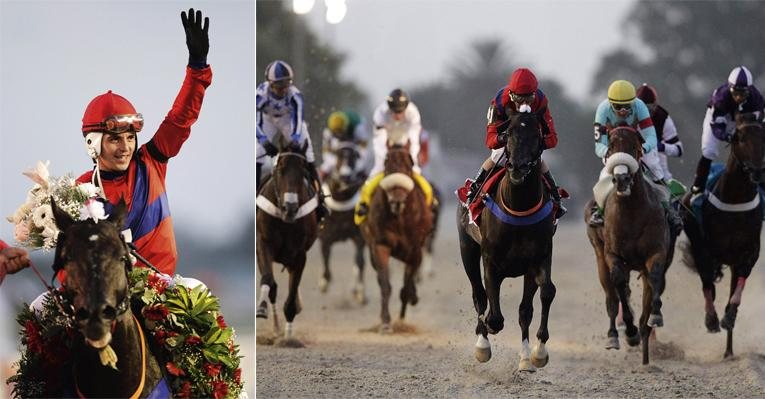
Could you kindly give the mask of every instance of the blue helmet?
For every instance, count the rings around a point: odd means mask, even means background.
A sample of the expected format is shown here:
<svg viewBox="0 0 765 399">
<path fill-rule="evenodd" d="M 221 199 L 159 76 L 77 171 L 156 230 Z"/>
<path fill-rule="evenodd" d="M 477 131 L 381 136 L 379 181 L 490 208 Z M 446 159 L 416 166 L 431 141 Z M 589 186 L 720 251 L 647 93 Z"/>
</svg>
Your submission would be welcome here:
<svg viewBox="0 0 765 399">
<path fill-rule="evenodd" d="M 728 78 L 728 82 L 731 88 L 742 89 L 748 88 L 753 85 L 753 80 L 751 72 L 744 66 L 738 66 L 732 70 Z"/>
<path fill-rule="evenodd" d="M 283 61 L 279 60 L 275 60 L 269 64 L 266 68 L 265 75 L 266 81 L 273 82 L 285 80 L 291 80 L 295 77 L 292 69 L 290 65 Z"/>
</svg>

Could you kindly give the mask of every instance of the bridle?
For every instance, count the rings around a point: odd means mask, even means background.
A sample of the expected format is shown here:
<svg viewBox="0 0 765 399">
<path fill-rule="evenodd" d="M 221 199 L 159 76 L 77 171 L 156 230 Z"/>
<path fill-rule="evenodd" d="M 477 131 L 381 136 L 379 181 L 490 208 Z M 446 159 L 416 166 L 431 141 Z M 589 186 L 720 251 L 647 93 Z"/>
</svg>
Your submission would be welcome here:
<svg viewBox="0 0 765 399">
<path fill-rule="evenodd" d="M 520 178 L 522 182 L 541 161 L 541 156 L 544 150 L 542 143 L 543 138 L 540 130 L 536 128 L 536 133 L 539 137 L 539 142 L 536 153 L 531 160 L 520 165 L 514 165 L 511 160 L 511 155 L 508 149 L 508 145 L 513 132 L 511 132 L 512 124 L 510 125 L 504 134 L 506 137 L 506 144 L 504 148 L 505 165 L 504 168 L 510 171 L 517 169 L 521 169 L 523 173 Z M 518 122 L 522 124 L 524 122 Z"/>
<path fill-rule="evenodd" d="M 303 162 L 307 162 L 306 156 L 300 153 L 291 151 L 285 151 L 277 154 L 275 161 L 275 165 L 278 165 L 279 160 L 283 157 L 295 157 L 300 158 Z M 278 191 L 278 184 L 276 184 L 276 180 L 277 172 L 276 174 L 276 168 L 274 169 L 273 178 L 274 180 L 273 189 L 274 196 L 276 199 L 277 206 L 280 210 L 282 207 L 282 199 Z"/>
</svg>

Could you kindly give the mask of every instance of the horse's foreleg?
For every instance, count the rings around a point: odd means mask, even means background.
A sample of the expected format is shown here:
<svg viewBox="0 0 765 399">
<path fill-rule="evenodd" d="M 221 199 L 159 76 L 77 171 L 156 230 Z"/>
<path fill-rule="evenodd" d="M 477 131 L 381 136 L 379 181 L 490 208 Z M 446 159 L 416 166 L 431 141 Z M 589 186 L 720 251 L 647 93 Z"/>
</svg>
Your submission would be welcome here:
<svg viewBox="0 0 765 399">
<path fill-rule="evenodd" d="M 295 317 L 302 309 L 302 303 L 299 291 L 299 286 L 306 261 L 306 255 L 304 253 L 299 256 L 294 264 L 288 267 L 289 273 L 289 290 L 287 298 L 284 305 L 284 312 L 286 320 L 285 335 L 286 338 L 292 338 L 292 323 Z"/>
<path fill-rule="evenodd" d="M 726 350 L 724 356 L 725 358 L 733 356 L 733 331 L 737 314 L 738 308 L 741 302 L 741 298 L 746 281 L 746 276 L 741 275 L 738 267 L 731 267 L 731 276 L 729 300 L 725 310 L 725 314 L 720 323 L 721 327 L 727 330 Z M 747 270 L 751 270 L 750 266 Z"/>
<path fill-rule="evenodd" d="M 400 319 L 403 320 L 405 316 L 407 303 L 413 306 L 417 304 L 418 300 L 416 289 L 415 279 L 418 272 L 422 256 L 419 250 L 418 254 L 412 262 L 406 264 L 404 274 L 404 283 L 400 293 L 401 306 Z"/>
<path fill-rule="evenodd" d="M 533 299 L 538 287 L 534 279 L 533 271 L 528 271 L 524 276 L 524 284 L 522 301 L 519 306 L 518 315 L 518 320 L 522 335 L 522 340 L 521 349 L 519 352 L 519 371 L 533 372 L 537 370 L 531 363 L 530 358 L 531 352 L 529 342 L 529 326 L 533 317 Z"/>
<path fill-rule="evenodd" d="M 504 328 L 504 318 L 502 314 L 499 298 L 500 292 L 500 287 L 503 277 L 497 275 L 494 265 L 489 257 L 484 257 L 484 284 L 488 301 L 488 313 L 485 319 L 488 333 L 492 334 L 496 334 Z"/>
<path fill-rule="evenodd" d="M 640 335 L 642 338 L 642 364 L 645 365 L 649 364 L 649 338 L 652 328 L 649 322 L 655 313 L 655 309 L 653 309 L 653 303 L 655 302 L 656 290 L 651 281 L 651 272 L 646 273 L 643 274 L 643 285 L 642 308 L 641 316 L 639 321 Z"/>
<path fill-rule="evenodd" d="M 596 257 L 598 269 L 599 280 L 604 291 L 606 308 L 609 319 L 609 327 L 607 335 L 606 349 L 620 349 L 618 334 L 615 322 L 619 309 L 619 302 L 618 295 L 614 286 L 609 268 L 604 259 L 602 249 L 596 247 Z"/>
<path fill-rule="evenodd" d="M 663 263 L 665 256 L 655 256 L 653 260 L 648 260 L 650 261 L 646 264 L 651 266 L 648 270 L 647 276 L 647 281 L 644 282 L 644 285 L 649 284 L 651 289 L 651 310 L 650 315 L 647 321 L 648 326 L 654 328 L 663 326 L 663 316 L 661 312 L 662 303 L 661 296 L 665 287 L 665 267 Z"/>
<path fill-rule="evenodd" d="M 536 282 L 540 289 L 540 299 L 542 306 L 540 325 L 537 335 L 538 342 L 532 351 L 531 358 L 532 362 L 535 366 L 540 368 L 545 366 L 548 362 L 549 358 L 545 345 L 549 338 L 548 324 L 549 312 L 556 293 L 556 288 L 551 279 L 550 273 L 551 269 L 548 265 L 537 277 Z"/>
<path fill-rule="evenodd" d="M 321 250 L 323 262 L 323 273 L 319 280 L 319 289 L 321 293 L 326 293 L 328 289 L 329 284 L 331 280 L 331 273 L 329 263 L 331 252 L 331 248 L 332 242 L 328 239 L 321 239 Z"/>
<path fill-rule="evenodd" d="M 275 305 L 277 293 L 277 284 L 274 278 L 273 271 L 273 260 L 269 251 L 264 248 L 265 244 L 261 243 L 258 247 L 257 256 L 258 269 L 262 278 L 260 283 L 261 291 L 258 303 L 256 313 L 256 318 L 268 318 L 268 304 L 271 304 L 274 315 L 276 314 Z M 278 319 L 274 317 L 275 332 L 278 332 Z"/>
<path fill-rule="evenodd" d="M 391 319 L 389 311 L 389 301 L 391 293 L 391 285 L 389 279 L 389 268 L 390 248 L 379 244 L 370 245 L 370 252 L 373 265 L 377 273 L 377 278 L 381 291 L 381 319 L 382 323 L 380 329 L 381 333 L 387 333 L 392 331 L 390 323 Z"/>
<path fill-rule="evenodd" d="M 622 307 L 623 317 L 626 328 L 625 333 L 628 345 L 635 346 L 639 344 L 640 340 L 639 331 L 634 322 L 634 315 L 629 303 L 631 291 L 629 285 L 629 272 L 623 264 L 621 260 L 615 256 L 611 255 L 607 261 L 611 265 L 610 270 L 610 278 L 616 289 Z"/>
<path fill-rule="evenodd" d="M 356 267 L 354 270 L 354 284 L 352 290 L 353 296 L 357 303 L 362 304 L 362 305 L 367 303 L 367 299 L 365 294 L 364 279 L 363 275 L 364 269 L 364 248 L 365 244 L 362 237 L 358 236 L 353 238 L 356 248 L 355 261 Z"/>
</svg>

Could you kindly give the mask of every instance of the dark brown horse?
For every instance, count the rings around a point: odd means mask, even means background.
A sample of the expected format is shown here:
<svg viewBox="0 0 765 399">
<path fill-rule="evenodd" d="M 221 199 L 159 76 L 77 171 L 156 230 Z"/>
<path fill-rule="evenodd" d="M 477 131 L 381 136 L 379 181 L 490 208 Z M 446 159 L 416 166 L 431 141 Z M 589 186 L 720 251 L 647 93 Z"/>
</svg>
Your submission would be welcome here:
<svg viewBox="0 0 765 399">
<path fill-rule="evenodd" d="M 720 326 L 727 330 L 727 341 L 724 357 L 733 356 L 733 330 L 745 283 L 759 257 L 763 213 L 757 186 L 762 179 L 763 157 L 765 150 L 765 129 L 760 118 L 753 114 L 743 114 L 736 117 L 736 130 L 732 138 L 730 153 L 723 173 L 709 195 L 703 202 L 700 218 L 682 208 L 681 213 L 690 245 L 690 252 L 683 259 L 700 275 L 705 302 L 705 324 L 709 332 L 720 332 Z M 729 265 L 731 272 L 730 289 L 724 317 L 720 322 L 714 307 L 715 291 L 715 281 L 722 279 L 722 265 Z M 683 200 L 687 208 L 690 204 L 689 194 Z"/>
<path fill-rule="evenodd" d="M 440 192 L 436 186 L 433 186 L 433 206 L 431 207 L 433 212 L 433 224 L 431 233 L 427 236 L 424 248 L 423 258 L 421 270 L 417 277 L 418 282 L 422 279 L 422 275 L 430 277 L 434 276 L 435 272 L 432 265 L 432 260 L 436 235 L 438 228 L 438 220 L 441 212 L 442 200 Z"/>
<path fill-rule="evenodd" d="M 128 248 L 119 234 L 126 214 L 124 203 L 115 206 L 109 218 L 96 223 L 91 219 L 76 222 L 53 202 L 52 206 L 56 224 L 61 232 L 57 245 L 57 262 L 66 272 L 62 307 L 71 319 L 79 337 L 73 341 L 72 352 L 74 363 L 74 383 L 80 397 L 132 397 L 136 394 L 142 398 L 148 396 L 162 378 L 162 372 L 157 360 L 150 351 L 146 332 L 131 311 L 127 272 L 130 265 Z M 113 350 L 117 360 L 114 368 L 104 364 L 100 359 L 99 352 Z"/>
<path fill-rule="evenodd" d="M 391 293 L 391 285 L 389 279 L 389 261 L 391 256 L 405 263 L 404 283 L 400 293 L 401 305 L 400 318 L 404 320 L 407 304 L 416 305 L 418 301 L 415 283 L 415 277 L 422 262 L 422 250 L 426 237 L 432 230 L 432 212 L 426 203 L 425 195 L 412 178 L 413 162 L 408 145 L 389 147 L 385 163 L 385 176 L 372 196 L 367 219 L 360 227 L 365 240 L 370 249 L 371 261 L 376 271 L 381 291 L 381 333 L 392 332 L 390 312 L 388 306 Z"/>
<path fill-rule="evenodd" d="M 317 202 L 316 191 L 309 187 L 306 172 L 305 146 L 301 149 L 286 149 L 279 153 L 270 180 L 264 183 L 256 201 L 258 208 L 256 216 L 256 246 L 258 269 L 261 275 L 261 292 L 256 314 L 260 318 L 268 318 L 268 302 L 271 306 L 275 333 L 279 335 L 279 326 L 275 303 L 277 294 L 277 286 L 273 273 L 273 262 L 281 263 L 289 272 L 289 290 L 283 309 L 286 321 L 284 338 L 294 340 L 292 322 L 302 308 L 298 289 L 306 261 L 306 253 L 317 238 L 318 226 L 316 212 Z"/>
<path fill-rule="evenodd" d="M 663 326 L 661 295 L 665 287 L 665 274 L 672 261 L 676 236 L 672 236 L 666 218 L 660 195 L 652 185 L 643 177 L 639 167 L 643 140 L 639 133 L 631 127 L 615 127 L 608 132 L 609 145 L 605 170 L 610 173 L 615 187 L 604 203 L 604 226 L 587 228 L 588 237 L 595 251 L 600 282 L 606 295 L 606 309 L 610 320 L 606 349 L 619 349 L 618 331 L 615 324 L 620 302 L 623 309 L 623 318 L 626 325 L 626 341 L 631 346 L 637 346 L 642 341 L 643 364 L 649 364 L 649 338 L 652 328 Z M 642 312 L 639 322 L 640 330 L 634 324 L 634 315 L 629 305 L 630 295 L 629 280 L 631 271 L 637 271 L 643 281 L 643 295 Z M 586 207 L 585 222 L 590 217 L 592 202 Z"/>
<path fill-rule="evenodd" d="M 337 159 L 335 167 L 325 181 L 325 186 L 331 195 L 324 200 L 331 213 L 324 220 L 323 227 L 319 232 L 324 271 L 319 281 L 319 286 L 322 293 L 326 292 L 331 279 L 330 262 L 331 247 L 335 243 L 350 239 L 355 244 L 355 263 L 356 267 L 353 271 L 355 281 L 352 290 L 353 297 L 359 304 L 365 304 L 367 300 L 365 293 L 363 276 L 364 266 L 364 257 L 363 252 L 365 244 L 359 228 L 354 222 L 354 208 L 359 196 L 359 191 L 366 178 L 364 173 L 359 174 L 356 170 L 360 155 L 354 144 L 349 142 L 345 142 L 340 144 L 334 152 Z"/>
<path fill-rule="evenodd" d="M 548 326 L 548 315 L 556 290 L 551 278 L 551 266 L 554 229 L 554 214 L 551 201 L 543 183 L 541 168 L 541 156 L 543 149 L 543 142 L 538 125 L 538 116 L 531 113 L 522 113 L 512 116 L 509 122 L 507 143 L 505 147 L 506 164 L 503 177 L 493 192 L 483 197 L 486 206 L 480 216 L 480 229 L 468 223 L 468 213 L 466 208 L 458 207 L 457 223 L 462 261 L 472 287 L 473 301 L 478 317 L 475 331 L 478 337 L 474 354 L 481 363 L 491 359 L 491 349 L 487 334 L 496 334 L 504 328 L 504 319 L 500 306 L 500 287 L 503 279 L 524 276 L 523 297 L 519 308 L 518 319 L 522 334 L 522 349 L 520 353 L 519 370 L 532 371 L 547 364 L 549 357 L 545 345 L 549 337 Z M 529 328 L 533 315 L 533 298 L 539 288 L 542 307 L 540 327 L 536 334 L 538 341 L 533 350 L 529 346 Z M 483 260 L 483 276 L 479 267 Z"/>
</svg>

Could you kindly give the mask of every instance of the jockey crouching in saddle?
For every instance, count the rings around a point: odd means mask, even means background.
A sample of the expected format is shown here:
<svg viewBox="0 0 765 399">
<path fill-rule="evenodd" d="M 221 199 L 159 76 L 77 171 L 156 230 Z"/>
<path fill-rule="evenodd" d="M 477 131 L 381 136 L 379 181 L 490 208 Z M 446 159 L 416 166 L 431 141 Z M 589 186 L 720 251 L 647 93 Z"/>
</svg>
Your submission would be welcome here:
<svg viewBox="0 0 765 399">
<path fill-rule="evenodd" d="M 691 191 L 694 196 L 702 194 L 705 190 L 712 162 L 719 157 L 721 147 L 730 143 L 736 128 L 735 118 L 738 113 L 755 113 L 761 117 L 765 111 L 765 101 L 759 90 L 754 86 L 751 72 L 744 66 L 738 66 L 731 71 L 727 82 L 714 90 L 707 104 L 707 109 L 702 128 L 702 155 L 698 162 L 696 173 Z"/>
<path fill-rule="evenodd" d="M 94 98 L 87 106 L 82 121 L 82 132 L 86 149 L 94 164 L 94 168 L 77 179 L 77 184 L 92 183 L 98 188 L 100 200 L 105 203 L 105 213 L 110 215 L 112 206 L 124 199 L 128 212 L 123 233 L 124 238 L 135 245 L 137 253 L 161 272 L 173 276 L 176 270 L 177 252 L 165 181 L 169 159 L 177 155 L 191 131 L 191 126 L 199 116 L 206 88 L 211 84 L 212 72 L 207 60 L 209 45 L 208 33 L 209 21 L 206 17 L 202 28 L 202 11 L 196 11 L 196 24 L 192 8 L 187 18 L 185 11 L 182 16 L 189 56 L 184 81 L 171 109 L 150 140 L 137 148 L 137 134 L 143 129 L 144 119 L 127 99 L 110 91 Z M 32 302 L 31 308 L 41 311 L 47 291 Z M 197 279 L 184 278 L 181 284 L 191 287 L 201 284 Z M 65 274 L 57 270 L 57 278 L 63 284 Z M 143 262 L 137 262 L 138 266 L 144 267 Z"/>
<path fill-rule="evenodd" d="M 415 104 L 409 100 L 407 93 L 398 88 L 392 91 L 384 102 L 377 107 L 373 115 L 374 133 L 374 149 L 375 163 L 370 173 L 370 177 L 361 189 L 361 195 L 355 211 L 355 222 L 358 226 L 364 221 L 368 212 L 371 199 L 377 187 L 384 176 L 384 163 L 387 155 L 388 145 L 403 145 L 409 144 L 410 154 L 414 164 L 412 177 L 423 192 L 428 206 L 433 206 L 433 190 L 431 185 L 420 173 L 420 168 L 418 164 L 420 146 L 421 118 L 419 111 Z"/>
<path fill-rule="evenodd" d="M 319 204 L 316 210 L 319 222 L 326 215 L 327 211 L 324 205 L 319 177 L 315 164 L 315 158 L 312 144 L 304 118 L 304 101 L 303 96 L 299 89 L 293 85 L 294 73 L 290 65 L 280 60 L 275 60 L 266 67 L 265 75 L 266 81 L 258 85 L 256 92 L 256 191 L 260 191 L 261 183 L 261 175 L 266 156 L 273 157 L 280 151 L 274 143 L 281 137 L 292 147 L 299 150 L 306 146 L 305 155 L 307 166 L 306 174 L 310 179 L 319 200 Z"/>
<path fill-rule="evenodd" d="M 595 153 L 606 165 L 606 156 L 608 149 L 608 131 L 612 128 L 620 126 L 629 126 L 639 131 L 644 141 L 642 163 L 648 170 L 648 177 L 656 184 L 667 187 L 657 149 L 657 142 L 656 131 L 648 109 L 644 102 L 636 97 L 636 90 L 630 82 L 623 80 L 617 80 L 610 85 L 608 91 L 608 98 L 602 101 L 597 108 L 594 125 Z M 669 204 L 669 194 L 667 190 L 662 196 L 666 199 L 662 201 L 670 227 L 674 234 L 678 234 L 682 229 L 682 221 L 676 211 Z M 604 222 L 600 206 L 596 203 L 592 208 L 592 214 L 587 224 L 594 227 L 602 226 Z M 598 181 L 611 180 L 611 176 L 604 167 Z"/>
<path fill-rule="evenodd" d="M 491 151 L 491 155 L 485 160 L 471 185 L 467 196 L 466 205 L 470 205 L 477 196 L 491 172 L 497 164 L 504 164 L 505 160 L 504 155 L 505 138 L 500 135 L 504 131 L 511 116 L 518 113 L 522 108 L 538 115 L 545 150 L 553 148 L 557 145 L 557 135 L 552 117 L 549 109 L 547 96 L 538 88 L 538 81 L 532 71 L 526 68 L 518 68 L 511 75 L 508 84 L 500 89 L 492 100 L 487 115 L 488 120 L 486 138 L 486 145 Z M 568 210 L 561 204 L 561 197 L 556 182 L 544 160 L 541 160 L 541 170 L 546 181 L 548 190 L 557 208 L 555 219 L 562 217 Z"/>
<path fill-rule="evenodd" d="M 373 155 L 368 147 L 369 137 L 369 133 L 364 118 L 353 111 L 336 111 L 329 115 L 327 122 L 327 127 L 324 129 L 322 137 L 322 163 L 319 169 L 319 174 L 322 181 L 331 174 L 337 164 L 337 158 L 334 152 L 344 145 L 352 145 L 355 150 L 359 153 L 359 158 L 356 164 L 356 170 L 351 171 L 355 176 L 359 176 L 365 178 L 373 165 L 374 159 Z"/>
</svg>

